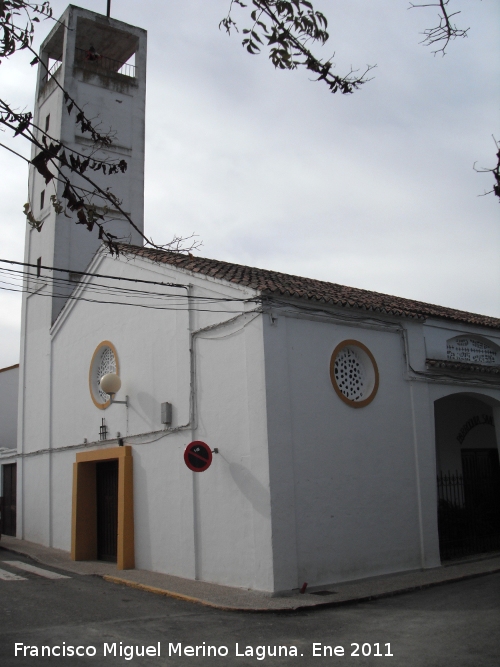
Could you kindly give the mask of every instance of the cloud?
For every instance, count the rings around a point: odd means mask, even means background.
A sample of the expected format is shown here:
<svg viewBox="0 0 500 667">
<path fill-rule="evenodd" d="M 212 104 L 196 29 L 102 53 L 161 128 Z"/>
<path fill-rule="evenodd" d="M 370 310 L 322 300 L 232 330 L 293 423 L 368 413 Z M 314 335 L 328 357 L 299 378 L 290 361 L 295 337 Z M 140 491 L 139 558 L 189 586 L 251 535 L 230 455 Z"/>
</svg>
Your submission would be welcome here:
<svg viewBox="0 0 500 667">
<path fill-rule="evenodd" d="M 175 234 L 198 233 L 204 244 L 201 254 L 399 295 L 500 317 L 500 282 L 498 205 L 494 198 L 478 196 L 491 186 L 491 178 L 473 173 L 472 165 L 488 166 L 494 162 L 493 132 L 498 134 L 499 7 L 492 0 L 473 5 L 456 0 L 462 12 L 459 18 L 471 28 L 468 39 L 451 44 L 447 57 L 435 57 L 419 43 L 419 33 L 435 19 L 432 10 L 406 10 L 405 3 L 353 1 L 349 3 L 317 2 L 330 20 L 331 39 L 323 53 L 334 52 L 337 72 L 376 63 L 373 80 L 352 97 L 335 97 L 303 72 L 275 72 L 265 55 L 251 57 L 240 46 L 241 34 L 228 38 L 217 27 L 228 6 L 226 0 L 153 0 L 142 4 L 139 19 L 136 1 L 113 3 L 113 16 L 129 23 L 138 22 L 149 31 L 145 229 L 156 241 L 167 241 Z M 26 166 L 0 153 L 3 174 L 7 164 L 8 180 L 0 184 L 0 220 L 4 255 L 21 258 L 25 227 L 21 212 L 26 190 Z M 0 86 L 20 106 L 33 104 L 34 74 L 22 54 L 0 67 Z M 11 327 L 12 313 L 0 315 L 3 340 L 19 334 Z M 102 0 L 87 0 L 88 9 L 102 10 Z M 55 14 L 63 12 L 66 3 L 54 1 Z M 18 361 L 4 355 L 0 366 Z M 49 26 L 42 24 L 37 31 L 41 39 Z"/>
</svg>

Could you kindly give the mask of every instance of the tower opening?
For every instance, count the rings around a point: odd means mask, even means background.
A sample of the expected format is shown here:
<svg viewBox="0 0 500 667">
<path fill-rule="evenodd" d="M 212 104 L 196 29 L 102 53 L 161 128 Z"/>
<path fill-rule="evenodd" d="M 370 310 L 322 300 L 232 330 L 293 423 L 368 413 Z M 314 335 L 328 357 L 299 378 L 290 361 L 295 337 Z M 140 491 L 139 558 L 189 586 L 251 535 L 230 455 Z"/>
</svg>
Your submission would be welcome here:
<svg viewBox="0 0 500 667">
<path fill-rule="evenodd" d="M 139 42 L 137 36 L 124 31 L 96 21 L 92 21 L 84 17 L 78 17 L 75 47 L 75 66 L 96 74 L 105 76 L 114 75 L 136 78 L 135 55 L 137 51 Z"/>
</svg>

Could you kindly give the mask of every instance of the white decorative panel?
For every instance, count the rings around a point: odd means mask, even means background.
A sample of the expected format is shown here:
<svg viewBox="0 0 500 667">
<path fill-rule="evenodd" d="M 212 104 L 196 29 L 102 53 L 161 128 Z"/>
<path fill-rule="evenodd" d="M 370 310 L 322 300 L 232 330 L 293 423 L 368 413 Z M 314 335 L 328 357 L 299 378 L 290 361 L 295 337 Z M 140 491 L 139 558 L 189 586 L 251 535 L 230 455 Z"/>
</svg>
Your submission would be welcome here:
<svg viewBox="0 0 500 667">
<path fill-rule="evenodd" d="M 116 361 L 114 353 L 110 347 L 103 347 L 97 366 L 95 375 L 96 389 L 103 402 L 105 402 L 109 399 L 109 395 L 102 391 L 100 385 L 100 381 L 103 376 L 109 373 L 116 373 Z"/>
<path fill-rule="evenodd" d="M 451 361 L 489 365 L 495 365 L 500 363 L 499 352 L 491 346 L 477 339 L 465 336 L 451 339 L 447 341 L 447 359 Z"/>
</svg>

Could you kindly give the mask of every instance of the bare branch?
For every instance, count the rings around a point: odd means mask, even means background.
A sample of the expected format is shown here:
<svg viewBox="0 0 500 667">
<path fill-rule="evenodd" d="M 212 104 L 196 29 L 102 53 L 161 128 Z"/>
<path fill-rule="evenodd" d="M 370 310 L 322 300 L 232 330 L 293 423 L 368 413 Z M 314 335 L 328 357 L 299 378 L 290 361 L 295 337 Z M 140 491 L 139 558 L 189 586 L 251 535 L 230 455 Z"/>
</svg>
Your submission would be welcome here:
<svg viewBox="0 0 500 667">
<path fill-rule="evenodd" d="M 462 29 L 452 23 L 452 18 L 461 13 L 460 10 L 449 14 L 448 7 L 450 0 L 439 0 L 435 3 L 419 4 L 410 3 L 409 9 L 418 8 L 435 7 L 439 8 L 438 18 L 439 22 L 437 26 L 427 29 L 423 32 L 424 38 L 421 43 L 426 46 L 431 46 L 440 43 L 440 47 L 433 51 L 434 54 L 440 53 L 444 56 L 448 45 L 451 40 L 458 38 L 465 38 L 470 28 Z"/>
<path fill-rule="evenodd" d="M 491 168 L 484 168 L 478 169 L 474 163 L 474 170 L 479 173 L 490 173 L 493 175 L 495 182 L 491 190 L 484 192 L 482 196 L 490 194 L 494 194 L 500 201 L 500 144 L 493 135 L 493 140 L 495 144 L 497 151 L 496 155 L 497 163 L 495 167 Z"/>
</svg>

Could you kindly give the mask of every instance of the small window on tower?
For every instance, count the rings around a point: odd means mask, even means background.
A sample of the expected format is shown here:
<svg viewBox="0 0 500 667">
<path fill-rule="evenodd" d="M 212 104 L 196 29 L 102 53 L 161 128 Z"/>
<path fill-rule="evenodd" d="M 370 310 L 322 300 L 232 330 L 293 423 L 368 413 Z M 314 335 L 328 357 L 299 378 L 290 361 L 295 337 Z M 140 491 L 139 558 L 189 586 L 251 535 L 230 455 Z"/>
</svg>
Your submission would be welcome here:
<svg viewBox="0 0 500 667">
<path fill-rule="evenodd" d="M 50 125 L 50 115 L 49 113 L 46 117 L 45 122 L 45 132 L 48 132 Z"/>
<path fill-rule="evenodd" d="M 42 257 L 39 257 L 37 260 L 37 277 L 40 277 L 41 275 L 41 267 Z"/>
<path fill-rule="evenodd" d="M 42 190 L 40 194 L 40 210 L 43 210 L 45 202 L 45 190 Z"/>
</svg>

